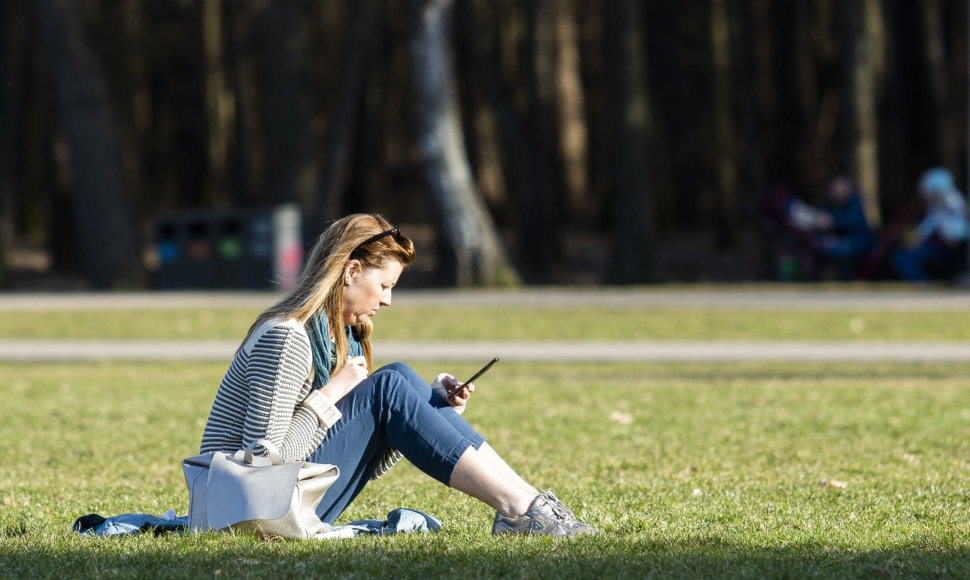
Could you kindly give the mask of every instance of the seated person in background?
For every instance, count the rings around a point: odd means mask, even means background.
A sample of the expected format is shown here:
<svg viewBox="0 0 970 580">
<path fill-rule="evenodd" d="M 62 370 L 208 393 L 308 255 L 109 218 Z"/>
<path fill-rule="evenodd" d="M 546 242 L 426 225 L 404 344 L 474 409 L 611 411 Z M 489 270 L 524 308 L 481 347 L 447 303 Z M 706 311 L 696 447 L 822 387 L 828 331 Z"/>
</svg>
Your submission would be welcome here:
<svg viewBox="0 0 970 580">
<path fill-rule="evenodd" d="M 860 193 L 851 179 L 843 174 L 837 174 L 829 182 L 821 222 L 816 232 L 819 251 L 823 258 L 835 263 L 840 278 L 851 279 L 855 277 L 859 266 L 872 247 L 875 239 L 865 214 Z"/>
<path fill-rule="evenodd" d="M 786 234 L 788 253 L 800 255 L 800 270 L 815 279 L 826 262 L 834 264 L 839 277 L 845 279 L 854 278 L 859 265 L 873 245 L 874 237 L 864 213 L 861 198 L 851 179 L 843 174 L 838 174 L 829 181 L 824 207 L 818 208 L 806 203 L 781 186 L 772 189 L 763 205 L 765 213 L 777 227 L 769 233 L 775 238 L 780 238 L 781 233 Z"/>
<path fill-rule="evenodd" d="M 907 246 L 896 251 L 893 257 L 894 267 L 901 278 L 912 281 L 924 281 L 932 279 L 929 271 L 933 268 L 947 270 L 947 263 L 959 249 L 962 242 L 970 237 L 970 224 L 964 199 L 960 191 L 956 187 L 951 173 L 946 168 L 931 168 L 923 174 L 919 182 L 919 193 L 926 205 L 926 214 L 916 227 L 914 239 Z M 941 272 L 946 277 L 953 272 Z"/>
</svg>

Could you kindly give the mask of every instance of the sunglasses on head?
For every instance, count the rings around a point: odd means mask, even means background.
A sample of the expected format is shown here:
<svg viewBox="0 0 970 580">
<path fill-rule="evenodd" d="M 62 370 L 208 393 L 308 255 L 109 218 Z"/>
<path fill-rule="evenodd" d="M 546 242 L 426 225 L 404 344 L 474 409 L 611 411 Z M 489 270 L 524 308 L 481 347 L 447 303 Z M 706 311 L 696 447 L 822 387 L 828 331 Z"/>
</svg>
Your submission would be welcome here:
<svg viewBox="0 0 970 580">
<path fill-rule="evenodd" d="M 398 227 L 395 227 L 379 233 L 367 239 L 358 245 L 357 248 L 360 248 L 367 245 L 375 242 L 388 236 L 393 236 L 398 243 L 400 243 L 400 231 Z"/>
</svg>

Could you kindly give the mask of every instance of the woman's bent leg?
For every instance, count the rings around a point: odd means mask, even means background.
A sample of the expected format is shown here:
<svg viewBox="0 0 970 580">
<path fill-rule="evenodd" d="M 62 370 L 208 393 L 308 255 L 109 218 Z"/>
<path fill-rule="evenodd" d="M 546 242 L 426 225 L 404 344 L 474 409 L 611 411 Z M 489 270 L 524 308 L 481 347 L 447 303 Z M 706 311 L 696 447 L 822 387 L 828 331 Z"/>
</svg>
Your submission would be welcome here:
<svg viewBox="0 0 970 580">
<path fill-rule="evenodd" d="M 489 462 L 493 469 L 509 481 L 513 483 L 521 489 L 523 493 L 527 493 L 531 497 L 536 497 L 540 492 L 534 487 L 523 479 L 512 467 L 508 465 L 502 457 L 486 442 L 479 449 L 485 460 Z"/>
<path fill-rule="evenodd" d="M 468 427 L 460 432 L 434 408 L 428 403 L 429 395 L 423 394 L 406 374 L 395 368 L 378 370 L 336 404 L 343 417 L 330 428 L 321 444 L 308 460 L 314 462 L 336 464 L 342 474 L 326 493 L 317 511 L 324 521 L 332 523 L 359 493 L 370 478 L 389 447 L 398 448 L 418 469 L 448 485 L 459 459 L 467 449 L 480 447 L 485 439 Z"/>
<path fill-rule="evenodd" d="M 417 390 L 420 396 L 438 410 L 442 417 L 467 438 L 474 439 L 480 436 L 474 428 L 443 399 L 431 389 L 430 384 L 419 375 L 408 365 L 402 362 L 394 362 L 383 367 L 377 371 L 393 370 L 401 373 L 411 386 Z"/>
<path fill-rule="evenodd" d="M 461 457 L 455 468 L 449 486 L 476 498 L 506 515 L 519 516 L 527 511 L 530 504 L 537 494 L 520 487 L 514 479 L 510 479 L 496 467 L 481 450 L 469 448 Z"/>
<path fill-rule="evenodd" d="M 539 494 L 537 490 L 522 479 L 485 441 L 475 446 L 480 452 L 477 456 L 470 454 L 464 455 L 456 468 L 449 485 L 483 501 L 506 514 L 518 515 L 524 512 L 531 500 Z M 468 438 L 481 437 L 449 404 L 430 388 L 429 384 L 408 365 L 399 361 L 386 365 L 379 370 L 393 370 L 402 374 L 411 386 L 417 390 L 421 398 L 428 400 L 453 427 Z M 493 490 L 506 489 L 508 483 L 518 489 L 508 490 L 499 496 Z M 484 479 L 475 466 L 480 464 L 483 468 L 482 472 L 488 475 Z M 497 476 L 498 482 L 489 483 L 488 479 Z"/>
<path fill-rule="evenodd" d="M 549 491 L 540 493 L 517 474 L 482 438 L 480 444 L 467 448 L 454 467 L 449 485 L 480 500 L 498 510 L 492 529 L 493 534 L 522 533 L 538 533 L 556 536 L 571 536 L 594 533 L 593 528 L 577 521 L 573 513 Z M 394 363 L 384 368 L 396 371 L 418 392 L 420 398 L 427 401 L 460 433 L 469 433 L 468 437 L 473 440 L 482 437 L 436 393 L 430 390 L 430 386 L 409 367 L 401 363 Z"/>
</svg>

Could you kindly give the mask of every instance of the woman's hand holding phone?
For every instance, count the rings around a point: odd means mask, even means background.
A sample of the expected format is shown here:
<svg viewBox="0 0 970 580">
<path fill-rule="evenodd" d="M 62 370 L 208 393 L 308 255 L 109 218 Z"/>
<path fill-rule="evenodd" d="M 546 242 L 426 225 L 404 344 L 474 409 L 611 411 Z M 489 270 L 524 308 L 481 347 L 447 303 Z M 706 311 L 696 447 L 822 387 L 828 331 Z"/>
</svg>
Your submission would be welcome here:
<svg viewBox="0 0 970 580">
<path fill-rule="evenodd" d="M 442 383 L 445 387 L 449 395 L 446 399 L 452 406 L 463 411 L 471 394 L 475 389 L 473 381 L 480 377 L 500 359 L 497 356 L 487 363 L 469 379 L 463 383 L 458 383 L 454 376 L 448 375 L 442 378 Z"/>
<path fill-rule="evenodd" d="M 447 403 L 460 413 L 464 411 L 471 394 L 475 389 L 474 384 L 468 383 L 459 383 L 457 379 L 450 375 L 445 375 L 441 380 L 449 396 L 445 399 Z"/>
</svg>

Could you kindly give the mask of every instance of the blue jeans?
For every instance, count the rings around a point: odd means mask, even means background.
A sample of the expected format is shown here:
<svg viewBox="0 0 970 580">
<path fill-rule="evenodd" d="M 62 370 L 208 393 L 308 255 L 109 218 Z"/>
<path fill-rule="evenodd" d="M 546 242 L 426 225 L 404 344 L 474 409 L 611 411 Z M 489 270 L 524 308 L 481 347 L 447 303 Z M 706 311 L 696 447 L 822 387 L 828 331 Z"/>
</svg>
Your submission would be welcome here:
<svg viewBox="0 0 970 580">
<path fill-rule="evenodd" d="M 324 495 L 316 511 L 324 522 L 333 523 L 360 492 L 373 475 L 389 448 L 395 448 L 420 470 L 448 486 L 458 458 L 470 447 L 479 448 L 486 441 L 457 413 L 409 366 L 400 362 L 381 367 L 335 404 L 343 415 L 328 431 L 320 445 L 307 460 L 312 462 L 334 464 L 340 469 L 340 476 Z"/>
</svg>

